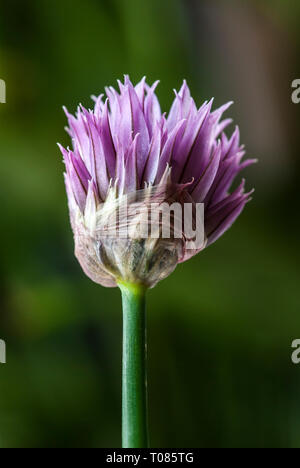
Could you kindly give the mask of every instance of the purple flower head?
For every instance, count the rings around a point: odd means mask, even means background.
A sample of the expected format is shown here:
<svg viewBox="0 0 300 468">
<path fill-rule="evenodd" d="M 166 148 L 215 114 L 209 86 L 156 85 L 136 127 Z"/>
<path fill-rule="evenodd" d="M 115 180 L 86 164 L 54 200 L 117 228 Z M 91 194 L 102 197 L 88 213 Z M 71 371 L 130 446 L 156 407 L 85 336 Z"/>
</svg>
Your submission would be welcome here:
<svg viewBox="0 0 300 468">
<path fill-rule="evenodd" d="M 251 193 L 244 193 L 244 180 L 231 194 L 229 191 L 234 179 L 240 171 L 254 162 L 254 160 L 242 160 L 245 154 L 244 147 L 240 145 L 240 136 L 238 126 L 228 140 L 223 130 L 231 123 L 230 119 L 222 120 L 223 113 L 230 107 L 229 103 L 212 112 L 213 101 L 205 102 L 198 110 L 185 81 L 179 93 L 175 92 L 175 98 L 168 116 L 162 114 L 158 99 L 155 93 L 157 82 L 149 86 L 144 79 L 134 87 L 127 75 L 123 84 L 119 81 L 119 92 L 112 87 L 106 88 L 106 98 L 103 94 L 94 99 L 95 105 L 92 111 L 79 106 L 75 117 L 65 110 L 69 124 L 68 132 L 72 139 L 73 149 L 65 149 L 60 146 L 66 167 L 65 179 L 72 226 L 74 233 L 76 255 L 87 275 L 97 282 L 106 286 L 116 286 L 118 281 L 141 282 L 150 287 L 169 274 L 176 266 L 215 241 L 232 225 L 243 209 Z M 204 220 L 205 242 L 193 250 L 187 250 L 185 235 L 180 239 L 172 237 L 168 239 L 156 238 L 138 239 L 131 236 L 103 236 L 103 225 L 108 229 L 115 223 L 120 234 L 123 224 L 137 223 L 142 217 L 136 215 L 136 207 L 146 206 L 149 201 L 191 203 L 194 207 L 200 203 L 204 204 Z M 119 218 L 112 223 L 112 216 L 125 198 L 129 205 L 129 214 L 125 220 Z"/>
</svg>

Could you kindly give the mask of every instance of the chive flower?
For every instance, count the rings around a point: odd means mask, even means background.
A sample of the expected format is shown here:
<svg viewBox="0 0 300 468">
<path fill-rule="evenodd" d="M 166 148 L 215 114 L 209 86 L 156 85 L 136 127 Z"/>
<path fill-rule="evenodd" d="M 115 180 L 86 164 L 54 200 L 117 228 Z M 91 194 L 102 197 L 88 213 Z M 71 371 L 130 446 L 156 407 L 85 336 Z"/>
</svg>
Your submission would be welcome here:
<svg viewBox="0 0 300 468">
<path fill-rule="evenodd" d="M 156 93 L 157 82 L 149 87 L 144 77 L 135 87 L 126 75 L 123 83 L 119 82 L 119 92 L 112 87 L 105 88 L 106 96 L 93 97 L 95 104 L 91 111 L 80 105 L 74 117 L 65 109 L 69 125 L 67 130 L 72 140 L 72 149 L 60 147 L 66 168 L 65 181 L 71 222 L 75 243 L 75 254 L 87 276 L 95 282 L 107 287 L 120 287 L 122 291 L 124 318 L 123 361 L 123 447 L 141 447 L 147 445 L 147 413 L 145 347 L 145 291 L 170 274 L 177 266 L 213 243 L 230 228 L 250 199 L 251 192 L 244 192 L 244 180 L 230 193 L 232 183 L 240 171 L 253 163 L 253 159 L 242 160 L 246 152 L 240 142 L 239 128 L 228 138 L 223 130 L 233 121 L 221 118 L 232 103 L 228 103 L 213 111 L 213 99 L 197 108 L 185 80 L 175 99 L 168 114 L 162 113 Z M 151 223 L 148 207 L 153 211 L 174 203 L 183 208 L 188 203 L 191 207 L 190 227 L 195 227 L 198 204 L 203 206 L 203 235 L 200 243 L 192 243 L 173 213 L 169 220 L 169 236 L 161 235 L 165 224 L 157 216 L 155 236 L 147 229 Z"/>
</svg>

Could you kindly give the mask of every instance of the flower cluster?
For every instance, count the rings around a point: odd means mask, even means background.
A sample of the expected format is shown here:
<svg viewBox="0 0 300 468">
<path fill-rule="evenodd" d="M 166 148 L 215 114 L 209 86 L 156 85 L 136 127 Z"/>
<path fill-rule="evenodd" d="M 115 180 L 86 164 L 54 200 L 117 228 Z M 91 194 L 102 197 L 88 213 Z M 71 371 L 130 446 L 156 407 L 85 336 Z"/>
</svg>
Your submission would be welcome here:
<svg viewBox="0 0 300 468">
<path fill-rule="evenodd" d="M 254 160 L 242 160 L 245 154 L 244 147 L 240 145 L 240 135 L 237 127 L 229 140 L 223 131 L 231 123 L 230 119 L 222 120 L 223 113 L 230 107 L 229 103 L 212 112 L 213 100 L 205 102 L 198 110 L 185 81 L 175 98 L 168 115 L 162 113 L 155 91 L 157 84 L 149 86 L 144 79 L 134 87 L 127 75 L 123 84 L 119 82 L 119 92 L 112 87 L 106 88 L 106 98 L 102 95 L 94 99 L 95 105 L 93 110 L 88 110 L 80 105 L 75 117 L 66 110 L 69 126 L 68 130 L 73 142 L 73 149 L 65 149 L 60 145 L 66 168 L 65 179 L 72 226 L 74 233 L 76 255 L 87 275 L 95 281 L 106 286 L 115 286 L 120 281 L 141 283 L 151 287 L 171 272 L 179 262 L 185 261 L 204 247 L 213 243 L 233 224 L 249 199 L 250 193 L 244 193 L 244 180 L 231 194 L 229 191 L 234 179 L 240 171 L 254 162 Z M 161 201 L 198 204 L 204 203 L 204 218 L 205 240 L 202 246 L 191 252 L 186 249 L 184 235 L 179 239 L 172 238 L 140 239 L 103 236 L 103 220 L 114 211 L 116 206 L 123 197 L 129 195 L 132 206 L 148 203 L 158 191 Z"/>
</svg>

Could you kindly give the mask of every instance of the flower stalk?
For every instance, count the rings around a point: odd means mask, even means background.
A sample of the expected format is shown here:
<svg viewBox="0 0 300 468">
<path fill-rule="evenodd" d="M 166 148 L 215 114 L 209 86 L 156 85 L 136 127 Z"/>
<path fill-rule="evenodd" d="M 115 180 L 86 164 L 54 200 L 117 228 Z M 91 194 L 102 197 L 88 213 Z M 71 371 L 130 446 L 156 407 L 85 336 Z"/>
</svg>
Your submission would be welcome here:
<svg viewBox="0 0 300 468">
<path fill-rule="evenodd" d="M 245 179 L 232 191 L 232 184 L 238 174 L 256 160 L 244 159 L 246 149 L 241 144 L 238 126 L 229 137 L 225 129 L 232 123 L 231 119 L 222 119 L 231 102 L 213 111 L 213 100 L 197 106 L 185 81 L 175 98 L 168 114 L 162 112 L 155 90 L 158 82 L 150 86 L 144 77 L 135 87 L 126 75 L 123 83 L 119 82 L 119 92 L 110 86 L 105 89 L 106 96 L 93 97 L 95 104 L 93 110 L 79 106 L 75 117 L 65 109 L 69 124 L 67 130 L 72 140 L 72 148 L 59 146 L 63 155 L 66 170 L 65 181 L 72 229 L 74 234 L 75 254 L 83 270 L 91 280 L 106 287 L 120 287 L 122 293 L 124 329 L 123 336 L 123 412 L 122 435 L 124 448 L 142 448 L 148 446 L 147 413 L 145 292 L 171 274 L 179 263 L 183 263 L 219 239 L 233 224 L 251 198 L 251 192 L 245 192 Z M 201 221 L 198 226 L 198 206 L 203 208 Z"/>
<path fill-rule="evenodd" d="M 118 283 L 122 293 L 123 313 L 123 355 L 122 388 L 122 448 L 148 448 L 148 427 L 147 404 L 147 373 L 146 364 L 147 358 L 146 331 L 145 288 L 142 286 L 123 283 Z"/>
</svg>

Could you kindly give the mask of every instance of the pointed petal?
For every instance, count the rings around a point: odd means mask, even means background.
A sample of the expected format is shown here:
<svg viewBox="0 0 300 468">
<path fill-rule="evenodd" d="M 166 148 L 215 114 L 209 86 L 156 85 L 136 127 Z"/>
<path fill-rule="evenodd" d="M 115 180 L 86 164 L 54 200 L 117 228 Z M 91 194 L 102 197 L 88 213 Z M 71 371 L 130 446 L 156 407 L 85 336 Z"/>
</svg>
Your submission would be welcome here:
<svg viewBox="0 0 300 468">
<path fill-rule="evenodd" d="M 159 121 L 160 122 L 162 117 L 160 105 L 157 97 L 155 93 L 156 88 L 160 81 L 156 81 L 151 88 L 148 88 L 147 95 L 145 99 L 144 110 L 145 114 L 145 118 L 149 133 L 150 138 L 152 138 L 154 129 Z"/>
<path fill-rule="evenodd" d="M 182 119 L 184 120 L 179 121 L 172 131 L 170 133 L 168 137 L 167 141 L 164 146 L 162 152 L 159 162 L 156 179 L 156 183 L 160 183 L 159 182 L 165 171 L 167 165 L 170 165 L 174 148 L 176 141 L 180 139 L 185 129 L 186 123 L 186 119 Z"/>
<path fill-rule="evenodd" d="M 153 184 L 155 180 L 157 173 L 159 161 L 161 146 L 161 133 L 158 127 L 152 138 L 150 149 L 146 164 L 145 169 L 141 183 L 142 186 L 144 182 Z"/>
<path fill-rule="evenodd" d="M 100 126 L 100 131 L 101 141 L 105 158 L 108 174 L 109 179 L 113 178 L 115 177 L 116 159 L 116 152 L 112 136 L 109 118 L 108 104 L 108 100 L 106 100 L 103 110 Z"/>
<path fill-rule="evenodd" d="M 125 187 L 127 193 L 133 192 L 138 190 L 138 184 L 137 161 L 137 149 L 138 141 L 140 136 L 141 135 L 137 134 L 129 149 L 128 153 L 126 157 L 125 166 L 125 175 L 126 173 L 125 182 Z"/>
<path fill-rule="evenodd" d="M 237 197 L 235 194 L 228 197 L 227 203 L 220 206 L 218 210 L 215 210 L 214 214 L 210 214 L 205 217 L 205 228 L 208 239 L 208 246 L 214 242 L 226 232 L 230 228 L 242 211 L 245 205 L 249 199 L 251 192 L 248 194 L 244 194 Z"/>
<path fill-rule="evenodd" d="M 203 202 L 214 180 L 218 170 L 221 156 L 221 143 L 219 143 L 216 148 L 212 157 L 205 170 L 196 184 L 191 193 L 195 201 L 199 203 Z"/>
</svg>

